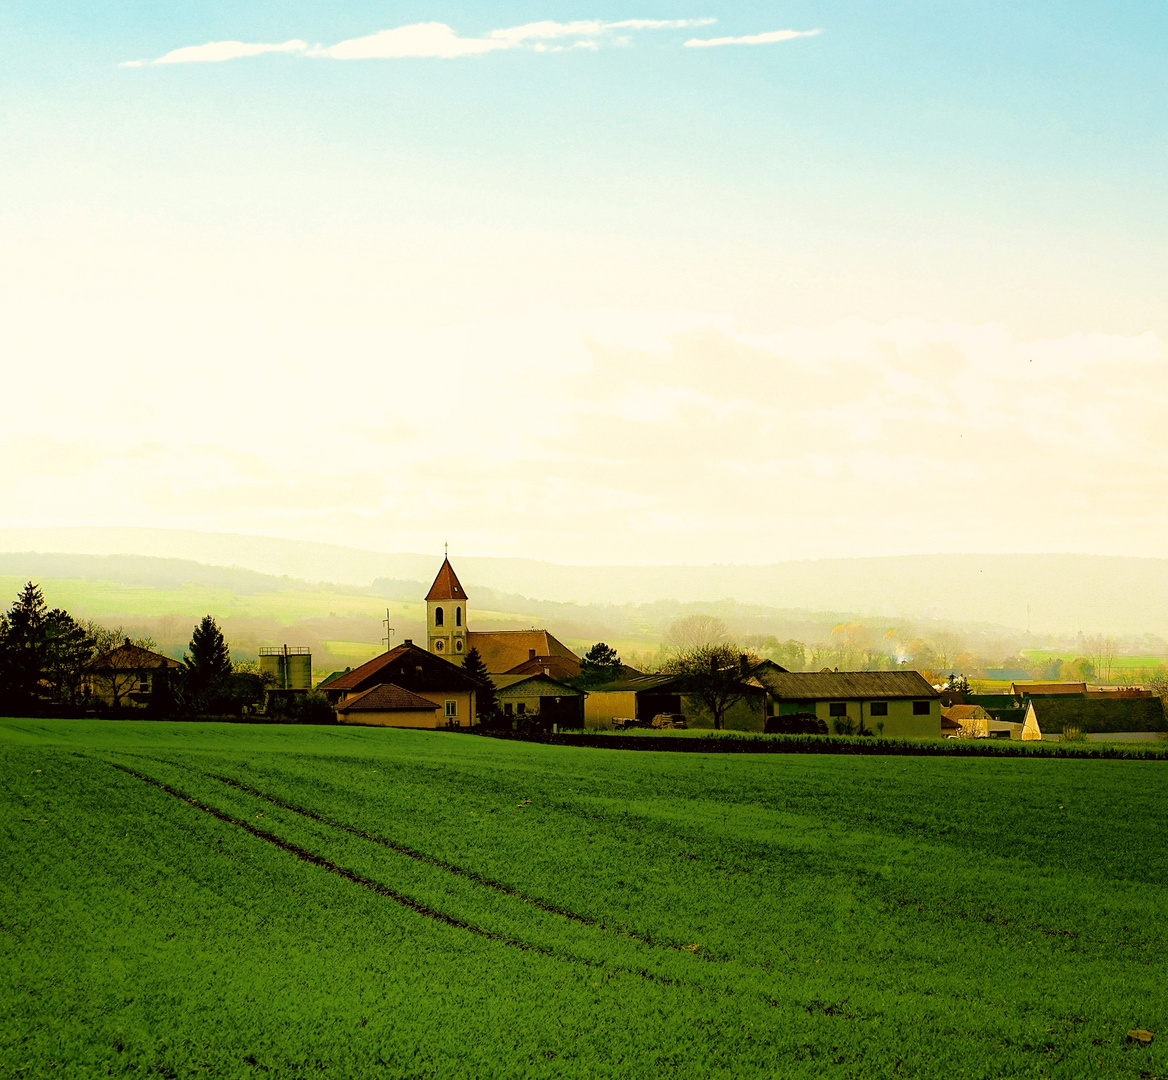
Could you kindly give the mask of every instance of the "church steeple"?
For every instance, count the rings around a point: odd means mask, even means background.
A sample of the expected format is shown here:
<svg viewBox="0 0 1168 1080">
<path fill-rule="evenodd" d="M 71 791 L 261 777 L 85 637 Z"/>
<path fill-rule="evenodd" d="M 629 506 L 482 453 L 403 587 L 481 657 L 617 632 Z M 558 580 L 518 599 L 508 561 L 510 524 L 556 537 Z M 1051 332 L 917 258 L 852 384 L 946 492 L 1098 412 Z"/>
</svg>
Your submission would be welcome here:
<svg viewBox="0 0 1168 1080">
<path fill-rule="evenodd" d="M 447 556 L 426 596 L 427 610 L 427 629 L 428 651 L 459 664 L 466 651 L 467 619 L 467 595 L 460 583 Z"/>
</svg>

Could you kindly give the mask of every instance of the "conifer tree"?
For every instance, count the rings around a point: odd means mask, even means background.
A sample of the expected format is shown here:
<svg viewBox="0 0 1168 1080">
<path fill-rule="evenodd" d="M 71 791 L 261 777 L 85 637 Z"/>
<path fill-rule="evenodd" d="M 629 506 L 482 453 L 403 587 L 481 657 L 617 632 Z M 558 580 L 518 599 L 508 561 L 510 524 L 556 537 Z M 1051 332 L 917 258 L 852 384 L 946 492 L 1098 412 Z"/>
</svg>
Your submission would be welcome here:
<svg viewBox="0 0 1168 1080">
<path fill-rule="evenodd" d="M 495 686 L 490 678 L 480 654 L 474 646 L 466 653 L 462 665 L 465 673 L 477 681 L 480 687 L 476 693 L 476 710 L 481 717 L 492 717 L 496 710 Z"/>
</svg>

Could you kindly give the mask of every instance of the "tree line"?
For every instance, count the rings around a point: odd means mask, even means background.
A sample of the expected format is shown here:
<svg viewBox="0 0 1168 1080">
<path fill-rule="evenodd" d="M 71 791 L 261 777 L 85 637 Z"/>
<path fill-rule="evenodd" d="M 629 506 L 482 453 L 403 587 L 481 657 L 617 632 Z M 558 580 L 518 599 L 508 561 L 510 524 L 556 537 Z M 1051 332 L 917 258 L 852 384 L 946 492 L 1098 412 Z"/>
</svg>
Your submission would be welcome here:
<svg viewBox="0 0 1168 1080">
<path fill-rule="evenodd" d="M 102 658 L 125 644 L 156 653 L 156 643 L 148 637 L 133 637 L 89 620 L 78 620 L 61 608 L 48 608 L 42 590 L 30 580 L 21 590 L 10 608 L 0 616 L 0 711 L 9 715 L 29 715 L 83 709 L 119 709 L 129 707 L 138 676 L 137 669 L 111 669 L 104 673 L 99 702 L 95 691 L 95 672 Z M 263 704 L 266 686 L 256 664 L 232 663 L 228 644 L 214 618 L 207 614 L 194 629 L 182 665 L 151 667 L 150 711 L 172 715 L 240 715 Z"/>
</svg>

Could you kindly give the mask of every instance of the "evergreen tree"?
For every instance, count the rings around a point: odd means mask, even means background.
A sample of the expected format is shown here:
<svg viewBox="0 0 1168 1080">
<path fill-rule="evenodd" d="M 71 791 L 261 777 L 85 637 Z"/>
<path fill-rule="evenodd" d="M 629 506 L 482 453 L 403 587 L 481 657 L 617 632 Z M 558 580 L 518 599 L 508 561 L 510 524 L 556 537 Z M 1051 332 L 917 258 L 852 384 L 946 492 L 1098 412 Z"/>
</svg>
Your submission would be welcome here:
<svg viewBox="0 0 1168 1080">
<path fill-rule="evenodd" d="M 466 653 L 462 665 L 465 673 L 471 677 L 479 684 L 479 688 L 476 692 L 476 709 L 480 717 L 491 718 L 494 714 L 497 707 L 495 695 L 495 686 L 490 678 L 480 654 L 474 646 Z"/>
<path fill-rule="evenodd" d="M 579 679 L 581 685 L 596 686 L 612 680 L 618 677 L 623 666 L 617 651 L 603 642 L 598 642 L 590 648 L 582 660 Z"/>
<path fill-rule="evenodd" d="M 0 691 L 10 708 L 28 708 L 39 696 L 40 684 L 47 661 L 46 621 L 49 613 L 41 589 L 30 581 L 21 591 L 13 605 L 0 620 Z"/>
<path fill-rule="evenodd" d="M 190 652 L 184 659 L 187 665 L 186 696 L 188 704 L 197 711 L 209 711 L 222 705 L 232 697 L 232 667 L 229 648 L 222 632 L 212 616 L 206 615 L 194 629 L 190 643 Z"/>
</svg>

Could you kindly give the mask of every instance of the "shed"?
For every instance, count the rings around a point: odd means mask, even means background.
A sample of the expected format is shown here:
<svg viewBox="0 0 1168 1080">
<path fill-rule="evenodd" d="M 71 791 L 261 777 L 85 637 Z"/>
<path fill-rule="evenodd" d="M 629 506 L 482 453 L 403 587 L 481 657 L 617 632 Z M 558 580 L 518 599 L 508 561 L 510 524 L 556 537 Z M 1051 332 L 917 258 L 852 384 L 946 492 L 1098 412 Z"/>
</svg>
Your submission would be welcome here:
<svg viewBox="0 0 1168 1080">
<path fill-rule="evenodd" d="M 541 724 L 548 727 L 554 724 L 564 727 L 584 727 L 584 712 L 585 692 L 541 672 L 536 674 L 509 674 L 492 676 L 497 704 L 505 717 L 521 716 L 538 717 Z"/>
<path fill-rule="evenodd" d="M 338 723 L 418 728 L 434 728 L 445 725 L 438 717 L 440 709 L 438 704 L 391 683 L 383 683 L 347 698 L 336 708 Z"/>
</svg>

